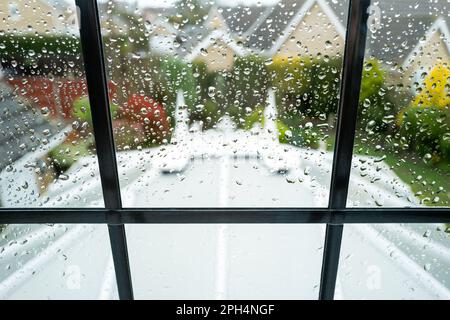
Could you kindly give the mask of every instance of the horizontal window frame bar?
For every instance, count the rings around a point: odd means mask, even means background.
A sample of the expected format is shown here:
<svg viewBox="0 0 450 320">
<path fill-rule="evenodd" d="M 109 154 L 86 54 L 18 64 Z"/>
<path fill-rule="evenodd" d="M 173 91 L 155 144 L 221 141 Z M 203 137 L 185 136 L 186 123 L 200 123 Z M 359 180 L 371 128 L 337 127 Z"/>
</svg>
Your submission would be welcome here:
<svg viewBox="0 0 450 320">
<path fill-rule="evenodd" d="M 156 208 L 152 209 L 138 208 L 127 208 L 115 210 L 100 208 L 70 209 L 60 208 L 31 208 L 23 209 L 19 208 L 5 209 L 0 209 L 0 224 L 43 224 L 50 223 L 73 224 L 165 224 L 217 224 L 221 223 L 236 224 L 265 224 L 269 223 L 280 224 L 360 224 L 415 223 L 450 223 L 450 208 L 421 208 L 352 208 L 340 209 L 318 208 Z"/>
</svg>

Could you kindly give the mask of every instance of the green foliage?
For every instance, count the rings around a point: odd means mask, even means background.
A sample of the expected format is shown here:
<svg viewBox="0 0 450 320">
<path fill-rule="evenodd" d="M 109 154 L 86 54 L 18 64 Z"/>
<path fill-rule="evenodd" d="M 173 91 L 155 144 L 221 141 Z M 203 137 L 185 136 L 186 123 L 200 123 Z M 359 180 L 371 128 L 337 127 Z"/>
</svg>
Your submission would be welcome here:
<svg viewBox="0 0 450 320">
<path fill-rule="evenodd" d="M 251 55 L 249 56 L 237 58 L 229 76 L 226 92 L 226 100 L 229 106 L 228 111 L 229 114 L 239 127 L 242 124 L 240 120 L 246 117 L 250 110 L 256 110 L 257 106 L 265 105 L 267 97 L 267 90 L 270 86 L 268 70 L 266 68 L 264 59 L 257 56 Z"/>
<path fill-rule="evenodd" d="M 13 34 L 0 35 L 0 45 L 3 47 L 0 51 L 0 61 L 4 68 L 15 68 L 18 72 L 27 74 L 28 73 L 44 75 L 50 72 L 55 75 L 63 75 L 69 68 L 68 63 L 74 66 L 70 68 L 73 71 L 83 71 L 83 66 L 81 56 L 81 44 L 79 38 L 71 36 L 37 35 L 26 35 L 20 36 Z"/>
<path fill-rule="evenodd" d="M 419 93 L 413 100 L 410 105 L 400 112 L 398 118 L 398 124 L 400 129 L 400 133 L 408 142 L 410 147 L 421 155 L 431 154 L 435 160 L 443 160 L 439 158 L 450 160 L 450 98 L 446 89 L 450 84 L 450 68 L 446 65 L 438 64 L 428 75 L 424 81 L 422 90 Z"/>
<path fill-rule="evenodd" d="M 91 109 L 89 99 L 88 97 L 84 97 L 77 99 L 74 103 L 72 113 L 73 117 L 82 122 L 86 122 L 92 125 L 92 120 Z M 114 104 L 110 104 L 111 114 L 113 118 L 115 118 L 119 109 L 118 105 Z"/>
<path fill-rule="evenodd" d="M 315 149 L 319 147 L 319 138 L 321 133 L 311 128 L 293 128 L 285 123 L 281 120 L 277 118 L 277 128 L 279 135 L 279 141 L 280 143 L 296 145 L 297 146 L 310 147 Z M 265 121 L 264 112 L 264 108 L 258 106 L 251 114 L 245 117 L 244 129 L 248 130 L 252 129 L 255 125 L 259 123 L 261 127 L 264 127 Z"/>
<path fill-rule="evenodd" d="M 433 106 L 425 108 L 412 104 L 404 109 L 401 115 L 400 132 L 401 136 L 406 138 L 411 148 L 417 151 L 420 155 L 431 154 L 441 155 L 447 157 L 448 155 L 449 138 L 448 138 L 450 126 L 450 112 L 449 108 L 442 108 Z"/>
<path fill-rule="evenodd" d="M 364 129 L 369 125 L 369 132 L 380 132 L 386 130 L 388 121 L 386 121 L 386 117 L 394 115 L 396 111 L 394 104 L 391 103 L 386 84 L 385 73 L 380 64 L 377 60 L 371 59 L 364 63 L 359 101 L 358 114 L 358 127 Z"/>
<path fill-rule="evenodd" d="M 295 133 L 296 140 L 297 142 L 296 143 L 298 146 L 307 147 L 314 149 L 318 149 L 319 147 L 320 137 L 324 135 L 323 134 L 322 132 L 312 128 L 306 128 L 302 130 L 296 130 Z"/>
<path fill-rule="evenodd" d="M 244 124 L 244 128 L 245 130 L 249 130 L 253 128 L 255 124 L 259 123 L 262 126 L 264 126 L 265 119 L 264 116 L 264 108 L 259 106 L 257 106 L 253 112 L 247 116 L 245 118 Z"/>
<path fill-rule="evenodd" d="M 443 157 L 449 161 L 450 161 L 450 132 L 446 132 L 442 137 L 440 141 L 440 151 Z"/>
<path fill-rule="evenodd" d="M 81 157 L 86 156 L 91 154 L 90 148 L 92 144 L 87 141 L 79 141 L 75 144 L 69 143 L 64 143 L 56 147 L 50 151 L 48 155 L 51 161 L 54 166 L 57 173 L 61 173 L 66 171 Z"/>
<path fill-rule="evenodd" d="M 292 138 L 292 134 L 290 128 L 280 120 L 278 118 L 277 122 L 278 138 L 280 143 L 285 143 L 285 144 L 289 143 Z M 287 133 L 289 132 L 290 134 Z"/>
<path fill-rule="evenodd" d="M 181 60 L 176 58 L 168 58 L 163 60 L 161 68 L 165 78 L 167 86 L 168 93 L 171 97 L 170 101 L 171 100 L 176 101 L 176 97 L 178 90 L 182 90 L 185 95 L 186 105 L 192 105 L 195 100 L 195 91 L 196 83 L 191 66 L 185 63 Z"/>
<path fill-rule="evenodd" d="M 296 110 L 310 117 L 317 117 L 323 114 L 327 115 L 336 112 L 339 98 L 339 73 L 341 66 L 341 59 L 321 59 L 293 58 L 275 57 L 269 67 L 271 74 L 272 85 L 277 89 L 278 104 L 288 113 Z"/>
</svg>

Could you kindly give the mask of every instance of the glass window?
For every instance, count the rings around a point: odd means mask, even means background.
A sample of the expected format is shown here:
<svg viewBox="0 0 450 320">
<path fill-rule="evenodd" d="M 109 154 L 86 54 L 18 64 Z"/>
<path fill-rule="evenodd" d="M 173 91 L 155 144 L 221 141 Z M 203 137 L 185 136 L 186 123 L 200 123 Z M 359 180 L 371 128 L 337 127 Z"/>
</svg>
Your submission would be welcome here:
<svg viewBox="0 0 450 320">
<path fill-rule="evenodd" d="M 108 238 L 107 227 L 103 225 L 0 225 L 0 299 L 117 299 L 117 292 L 114 268 Z"/>
<path fill-rule="evenodd" d="M 405 225 L 391 224 L 381 225 L 345 225 L 336 291 L 336 298 L 343 299 L 450 299 L 450 226 L 442 224 L 409 224 Z"/>
<path fill-rule="evenodd" d="M 449 3 L 445 1 L 421 2 L 410 0 L 396 1 L 382 0 L 373 3 L 369 20 L 369 31 L 359 104 L 358 126 L 354 148 L 354 155 L 348 203 L 349 206 L 373 207 L 438 206 L 450 206 L 450 102 L 449 98 L 450 76 L 450 63 Z"/>
<path fill-rule="evenodd" d="M 335 116 L 338 104 L 348 2 L 325 1 L 313 2 L 282 1 L 271 5 L 229 6 L 185 0 L 167 8 L 137 7 L 129 2 L 104 2 L 100 9 L 109 79 L 116 89 L 111 98 L 113 109 L 118 110 L 114 118 L 114 130 L 124 207 L 259 207 L 327 207 L 334 138 Z"/>
<path fill-rule="evenodd" d="M 126 225 L 135 299 L 317 299 L 319 287 L 325 229 L 323 225 Z"/>
<path fill-rule="evenodd" d="M 64 1 L 28 1 L 18 0 L 14 2 L 4 1 L 0 4 L 0 161 L 0 207 L 38 207 L 42 206 L 63 207 L 78 207 L 99 206 L 103 203 L 97 163 L 91 116 L 78 29 L 75 23 L 76 12 L 73 0 L 69 4 Z M 8 19 L 8 14 L 17 18 Z"/>
</svg>

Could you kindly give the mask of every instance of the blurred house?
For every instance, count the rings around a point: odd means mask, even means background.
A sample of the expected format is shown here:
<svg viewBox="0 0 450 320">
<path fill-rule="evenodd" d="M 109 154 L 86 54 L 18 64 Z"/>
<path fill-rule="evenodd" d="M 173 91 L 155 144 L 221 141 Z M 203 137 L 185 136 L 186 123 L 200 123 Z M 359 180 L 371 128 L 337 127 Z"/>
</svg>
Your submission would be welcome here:
<svg viewBox="0 0 450 320">
<path fill-rule="evenodd" d="M 177 29 L 170 23 L 163 18 L 157 17 L 152 23 L 148 20 L 147 24 L 148 24 L 147 30 L 149 33 L 149 44 L 150 50 L 155 53 L 160 54 L 172 53 L 176 53 L 178 44 L 177 39 L 179 35 L 179 30 Z"/>
<path fill-rule="evenodd" d="M 411 1 L 407 1 L 410 6 L 404 4 L 397 15 L 381 8 L 382 14 L 382 20 L 379 28 L 375 28 L 369 32 L 367 44 L 367 54 L 379 60 L 385 65 L 385 69 L 389 71 L 392 83 L 402 83 L 413 91 L 416 87 L 421 85 L 427 73 L 437 64 L 450 62 L 450 35 L 448 26 L 450 22 L 450 17 L 435 15 L 415 7 Z M 450 8 L 450 4 L 440 2 L 433 4 L 438 12 L 449 11 L 445 7 Z M 396 3 L 392 5 L 400 5 Z"/>
<path fill-rule="evenodd" d="M 286 0 L 282 0 L 274 6 L 270 13 L 261 21 L 255 25 L 254 29 L 249 30 L 245 43 L 253 52 L 261 54 L 268 57 L 278 56 L 289 57 L 294 57 L 298 56 L 314 58 L 320 56 L 334 56 L 343 53 L 345 38 L 345 27 L 347 4 L 342 2 L 330 2 L 323 0 L 308 0 L 302 1 Z"/>
<path fill-rule="evenodd" d="M 193 48 L 189 54 L 184 57 L 187 62 L 200 61 L 205 63 L 209 71 L 218 71 L 229 70 L 233 67 L 235 58 L 244 56 L 249 53 L 247 49 L 241 45 L 239 45 L 230 33 L 225 30 L 214 30 Z"/>
<path fill-rule="evenodd" d="M 147 16 L 152 17 L 155 25 L 151 47 L 159 54 L 176 54 L 188 61 L 199 60 L 205 62 L 210 70 L 223 70 L 230 69 L 236 57 L 246 54 L 254 54 L 270 57 L 278 56 L 285 57 L 307 57 L 334 56 L 343 54 L 349 1 L 311 0 L 282 0 L 272 6 L 246 6 L 224 7 L 213 5 L 201 26 L 189 27 L 183 30 L 175 28 L 168 21 L 167 17 L 175 13 L 174 8 L 166 9 L 148 9 Z M 393 3 L 376 3 L 370 10 L 369 29 L 366 52 L 366 56 L 378 59 L 385 65 L 390 81 L 413 87 L 421 82 L 424 74 L 439 62 L 448 63 L 450 55 L 449 17 L 438 16 L 421 8 L 426 6 L 411 0 L 406 0 Z M 432 4 L 437 13 L 449 11 L 450 4 L 443 2 Z M 399 10 L 390 10 L 392 6 L 397 6 Z"/>
<path fill-rule="evenodd" d="M 9 1 L 0 1 L 0 20 L 6 21 L 6 26 L 3 26 L 3 30 L 7 33 L 12 33 L 16 35 L 23 34 L 43 34 L 47 35 L 56 34 L 73 34 L 78 31 L 77 25 L 77 19 L 75 6 L 73 1 L 70 3 L 64 0 L 13 0 Z"/>
<path fill-rule="evenodd" d="M 163 43 L 160 35 L 169 36 L 169 42 L 178 37 L 181 43 L 177 53 L 188 61 L 199 60 L 205 62 L 210 70 L 227 70 L 231 68 L 235 58 L 247 54 L 256 54 L 271 57 L 277 55 L 289 57 L 300 56 L 336 55 L 342 53 L 345 36 L 345 23 L 347 6 L 343 4 L 331 4 L 324 0 L 307 0 L 301 1 L 283 0 L 272 6 L 250 6 L 221 7 L 215 5 L 211 7 L 201 26 L 192 26 L 177 32 L 166 23 L 162 24 L 163 11 L 155 14 L 154 23 L 158 23 L 158 31 L 151 42 Z M 175 49 L 171 48 L 164 53 L 173 53 Z M 156 53 L 163 53 L 158 49 Z"/>
</svg>

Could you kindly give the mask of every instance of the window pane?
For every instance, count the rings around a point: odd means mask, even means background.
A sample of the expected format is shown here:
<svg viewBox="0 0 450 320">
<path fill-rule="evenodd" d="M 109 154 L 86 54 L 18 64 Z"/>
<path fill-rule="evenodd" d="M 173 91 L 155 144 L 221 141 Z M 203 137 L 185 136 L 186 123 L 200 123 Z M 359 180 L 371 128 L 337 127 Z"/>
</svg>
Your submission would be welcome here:
<svg viewBox="0 0 450 320">
<path fill-rule="evenodd" d="M 389 224 L 385 225 L 345 225 L 336 292 L 336 298 L 341 299 L 450 299 L 450 226 L 441 224 L 410 224 L 406 225 Z"/>
<path fill-rule="evenodd" d="M 76 12 L 74 2 L 35 0 L 30 0 L 1 1 L 0 8 L 0 202 L 1 207 L 36 207 L 43 206 L 66 207 L 102 206 L 102 199 L 89 104 L 80 43 Z"/>
<path fill-rule="evenodd" d="M 0 299 L 117 299 L 117 293 L 114 270 L 109 243 L 107 229 L 105 225 L 2 225 L 0 231 Z"/>
<path fill-rule="evenodd" d="M 319 287 L 323 248 L 324 226 L 320 225 L 126 225 L 134 292 L 137 299 L 317 299 Z"/>
<path fill-rule="evenodd" d="M 370 19 L 366 53 L 359 104 L 359 112 L 348 206 L 380 206 L 393 207 L 416 206 L 449 206 L 450 194 L 450 68 L 450 35 L 448 30 L 450 5 L 448 1 L 383 0 L 372 3 Z"/>
<path fill-rule="evenodd" d="M 338 103 L 348 1 L 326 1 L 314 2 L 282 1 L 268 5 L 249 3 L 230 7 L 218 5 L 213 1 L 205 2 L 183 0 L 165 8 L 136 6 L 127 2 L 103 2 L 100 9 L 109 79 L 116 89 L 111 98 L 113 109 L 118 110 L 113 120 L 124 207 L 202 207 L 206 206 L 277 207 L 325 207 L 328 201 L 335 118 Z"/>
</svg>

